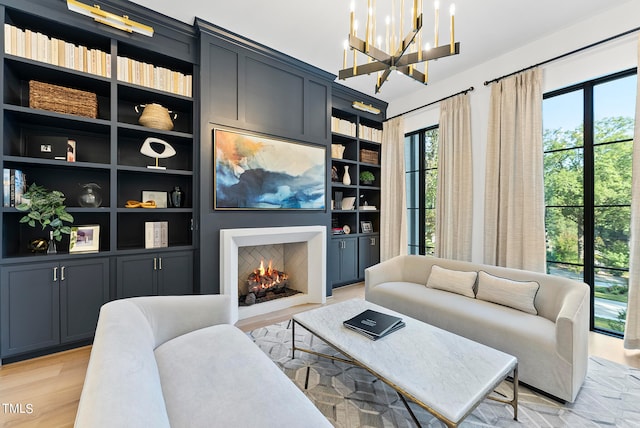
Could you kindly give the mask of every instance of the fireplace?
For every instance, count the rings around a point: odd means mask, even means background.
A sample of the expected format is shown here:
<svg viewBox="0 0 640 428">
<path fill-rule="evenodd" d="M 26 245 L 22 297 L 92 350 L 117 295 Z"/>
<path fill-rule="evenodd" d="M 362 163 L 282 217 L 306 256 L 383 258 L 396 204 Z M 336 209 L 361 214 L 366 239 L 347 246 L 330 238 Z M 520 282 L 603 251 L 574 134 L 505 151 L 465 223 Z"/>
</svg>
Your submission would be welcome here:
<svg viewBox="0 0 640 428">
<path fill-rule="evenodd" d="M 220 231 L 220 267 L 221 293 L 232 297 L 232 315 L 234 320 L 247 318 L 306 303 L 324 303 L 326 299 L 326 226 L 297 226 L 291 227 L 226 229 Z M 274 299 L 270 298 L 263 302 L 249 305 L 241 304 L 240 297 L 249 293 L 247 279 L 261 262 L 268 265 L 269 261 L 279 270 L 286 272 L 287 277 L 287 288 L 291 290 L 286 297 Z"/>
<path fill-rule="evenodd" d="M 273 266 L 272 260 L 270 260 L 267 266 L 262 258 L 259 267 L 255 269 L 248 275 L 246 280 L 242 282 L 242 275 L 238 278 L 246 287 L 245 292 L 239 285 L 239 304 L 247 306 L 257 303 L 262 303 L 262 299 L 269 299 L 270 294 L 275 298 L 285 295 L 288 288 L 289 276 L 285 271 L 281 271 Z"/>
<path fill-rule="evenodd" d="M 288 297 L 301 292 L 307 280 L 306 264 L 307 256 L 307 249 L 305 243 L 283 243 L 275 244 L 242 247 L 238 248 L 238 293 L 240 306 L 249 306 L 280 298 Z"/>
</svg>

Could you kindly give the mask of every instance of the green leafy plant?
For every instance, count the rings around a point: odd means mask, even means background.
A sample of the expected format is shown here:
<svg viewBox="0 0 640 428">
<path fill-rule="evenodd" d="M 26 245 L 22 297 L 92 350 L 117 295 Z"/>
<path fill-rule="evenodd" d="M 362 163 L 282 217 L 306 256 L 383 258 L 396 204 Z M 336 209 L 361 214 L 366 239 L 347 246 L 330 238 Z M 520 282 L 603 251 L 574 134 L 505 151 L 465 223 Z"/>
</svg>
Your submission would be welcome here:
<svg viewBox="0 0 640 428">
<path fill-rule="evenodd" d="M 20 219 L 20 223 L 26 223 L 32 227 L 36 227 L 36 223 L 40 224 L 43 231 L 49 226 L 53 233 L 53 237 L 56 241 L 60 241 L 63 234 L 71 234 L 71 227 L 63 224 L 66 222 L 73 223 L 74 217 L 66 211 L 66 206 L 64 205 L 65 197 L 62 192 L 54 190 L 49 190 L 34 183 L 32 183 L 22 197 L 27 200 L 17 205 L 16 210 L 29 212 Z"/>
<path fill-rule="evenodd" d="M 375 181 L 375 177 L 374 174 L 369 171 L 362 171 L 361 173 L 360 171 L 359 177 L 360 181 L 365 182 L 371 182 Z"/>
</svg>

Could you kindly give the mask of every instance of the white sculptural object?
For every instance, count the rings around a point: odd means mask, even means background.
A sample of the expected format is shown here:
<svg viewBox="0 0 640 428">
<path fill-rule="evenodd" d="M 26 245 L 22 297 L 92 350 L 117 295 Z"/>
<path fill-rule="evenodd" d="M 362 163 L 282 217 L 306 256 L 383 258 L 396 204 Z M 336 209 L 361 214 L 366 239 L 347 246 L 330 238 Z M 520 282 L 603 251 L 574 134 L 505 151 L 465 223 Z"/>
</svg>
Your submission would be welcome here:
<svg viewBox="0 0 640 428">
<path fill-rule="evenodd" d="M 143 155 L 150 157 L 155 158 L 155 165 L 146 166 L 147 168 L 158 169 L 166 169 L 166 167 L 159 166 L 158 162 L 159 158 L 167 158 L 176 155 L 175 149 L 169 144 L 165 141 L 158 138 L 152 137 L 148 137 L 144 142 L 140 150 Z M 160 152 L 158 152 L 152 147 L 152 143 L 163 145 L 163 150 Z"/>
</svg>

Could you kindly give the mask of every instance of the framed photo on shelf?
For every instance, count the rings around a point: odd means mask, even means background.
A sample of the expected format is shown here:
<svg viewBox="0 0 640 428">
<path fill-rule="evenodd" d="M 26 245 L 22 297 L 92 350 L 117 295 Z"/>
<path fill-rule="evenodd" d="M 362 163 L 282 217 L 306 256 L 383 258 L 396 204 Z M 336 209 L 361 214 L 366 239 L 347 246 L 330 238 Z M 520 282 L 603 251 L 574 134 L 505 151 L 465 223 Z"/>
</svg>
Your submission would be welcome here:
<svg viewBox="0 0 640 428">
<path fill-rule="evenodd" d="M 361 232 L 364 233 L 372 233 L 373 231 L 372 221 L 361 221 Z"/>
<path fill-rule="evenodd" d="M 142 202 L 153 201 L 156 203 L 156 208 L 167 208 L 168 193 L 161 191 L 142 191 Z"/>
<path fill-rule="evenodd" d="M 71 231 L 69 253 L 90 253 L 99 251 L 100 227 L 99 225 L 86 225 L 82 226 L 72 226 Z"/>
</svg>

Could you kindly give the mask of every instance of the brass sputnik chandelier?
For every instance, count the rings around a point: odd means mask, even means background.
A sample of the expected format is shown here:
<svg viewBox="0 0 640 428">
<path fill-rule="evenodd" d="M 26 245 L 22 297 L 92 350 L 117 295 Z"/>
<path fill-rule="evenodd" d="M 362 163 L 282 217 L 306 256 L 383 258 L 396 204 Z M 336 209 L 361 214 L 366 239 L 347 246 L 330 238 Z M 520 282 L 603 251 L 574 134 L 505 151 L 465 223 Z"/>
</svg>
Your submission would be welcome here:
<svg viewBox="0 0 640 428">
<path fill-rule="evenodd" d="M 343 69 L 339 71 L 339 78 L 344 79 L 373 73 L 377 73 L 376 93 L 380 92 L 381 87 L 388 79 L 393 70 L 410 77 L 423 84 L 427 84 L 428 78 L 428 61 L 458 54 L 460 50 L 460 43 L 455 42 L 454 25 L 455 6 L 451 3 L 450 10 L 450 41 L 448 45 L 439 46 L 439 16 L 440 6 L 439 1 L 434 1 L 434 28 L 433 47 L 428 43 L 422 44 L 427 39 L 423 35 L 423 0 L 413 0 L 409 30 L 404 37 L 405 0 L 391 0 L 391 15 L 386 17 L 385 22 L 386 38 L 383 45 L 383 39 L 376 31 L 376 0 L 367 0 L 366 26 L 364 40 L 358 37 L 358 23 L 355 17 L 355 4 L 351 2 L 349 36 L 344 45 Z M 400 2 L 400 22 L 396 29 L 396 2 Z M 358 63 L 358 51 L 368 56 L 367 61 L 360 65 Z M 349 47 L 353 52 L 352 67 L 347 68 L 348 51 Z M 423 71 L 418 70 L 422 62 L 425 62 Z"/>
</svg>

